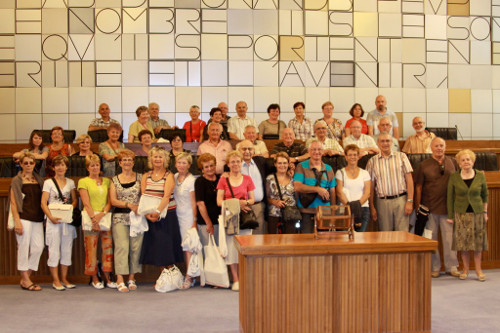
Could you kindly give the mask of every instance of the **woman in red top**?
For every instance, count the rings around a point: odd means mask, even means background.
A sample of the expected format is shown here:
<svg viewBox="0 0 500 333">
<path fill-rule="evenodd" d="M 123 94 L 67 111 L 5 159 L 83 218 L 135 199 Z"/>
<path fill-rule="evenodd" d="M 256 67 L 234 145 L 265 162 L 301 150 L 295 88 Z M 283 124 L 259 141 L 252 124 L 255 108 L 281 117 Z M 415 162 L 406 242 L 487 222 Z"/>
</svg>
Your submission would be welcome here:
<svg viewBox="0 0 500 333">
<path fill-rule="evenodd" d="M 345 127 L 345 135 L 346 137 L 350 135 L 350 125 L 353 120 L 356 120 L 360 122 L 362 126 L 361 133 L 364 134 L 368 134 L 368 129 L 366 120 L 362 119 L 363 115 L 364 115 L 364 111 L 360 103 L 355 103 L 351 108 L 349 112 L 349 114 L 353 117 L 347 121 Z"/>
<path fill-rule="evenodd" d="M 52 166 L 52 162 L 53 158 L 59 155 L 70 156 L 74 154 L 75 152 L 71 144 L 67 144 L 64 142 L 63 127 L 57 126 L 52 128 L 51 133 L 51 139 L 52 143 L 48 146 L 49 150 L 48 156 L 46 162 L 47 160 L 47 171 L 46 169 L 47 176 L 52 177 L 56 174 L 55 173 Z"/>
<path fill-rule="evenodd" d="M 183 127 L 186 131 L 186 142 L 200 142 L 200 138 L 204 128 L 206 124 L 203 120 L 199 119 L 200 111 L 199 106 L 193 105 L 190 109 L 189 113 L 192 120 L 185 123 Z"/>
</svg>

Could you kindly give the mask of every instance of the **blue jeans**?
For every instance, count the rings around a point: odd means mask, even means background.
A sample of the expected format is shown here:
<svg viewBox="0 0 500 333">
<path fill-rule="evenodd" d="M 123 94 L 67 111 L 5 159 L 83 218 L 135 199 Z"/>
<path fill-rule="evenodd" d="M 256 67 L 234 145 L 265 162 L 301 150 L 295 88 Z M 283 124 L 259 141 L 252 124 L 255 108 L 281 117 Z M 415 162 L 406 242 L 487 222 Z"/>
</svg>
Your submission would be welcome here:
<svg viewBox="0 0 500 333">
<path fill-rule="evenodd" d="M 370 217 L 370 212 L 369 207 L 362 207 L 362 217 L 361 226 L 357 227 L 355 222 L 355 231 L 358 232 L 365 232 L 367 228 Z"/>
</svg>

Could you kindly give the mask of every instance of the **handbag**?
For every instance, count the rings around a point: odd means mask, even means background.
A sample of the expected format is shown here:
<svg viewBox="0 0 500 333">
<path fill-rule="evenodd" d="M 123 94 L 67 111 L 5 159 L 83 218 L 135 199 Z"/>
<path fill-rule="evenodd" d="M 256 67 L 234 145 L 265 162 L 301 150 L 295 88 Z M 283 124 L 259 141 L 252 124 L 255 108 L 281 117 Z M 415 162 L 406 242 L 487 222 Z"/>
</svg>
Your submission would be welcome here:
<svg viewBox="0 0 500 333">
<path fill-rule="evenodd" d="M 109 231 L 111 228 L 111 220 L 112 214 L 109 212 L 103 216 L 99 222 L 100 231 Z M 81 215 L 82 217 L 82 229 L 88 231 L 92 231 L 92 222 L 90 217 L 87 212 L 87 211 L 83 210 Z M 101 213 L 98 211 L 94 211 L 94 215 L 95 214 Z"/>
<path fill-rule="evenodd" d="M 243 211 L 240 212 L 240 222 L 239 220 L 240 229 L 255 229 L 259 227 L 259 222 L 258 224 L 257 218 L 254 212 L 250 209 L 251 210 L 247 212 Z M 227 177 L 227 183 L 231 193 L 232 197 L 235 198 L 235 196 L 231 185 L 229 179 L 229 177 Z"/>
<path fill-rule="evenodd" d="M 140 198 L 138 209 L 138 214 L 143 216 L 149 214 L 155 213 L 157 209 L 160 204 L 162 197 L 158 197 L 146 194 L 142 194 Z M 159 218 L 165 218 L 166 214 L 167 216 L 167 211 L 168 207 L 165 207 L 161 213 Z"/>
<path fill-rule="evenodd" d="M 49 204 L 48 208 L 50 209 L 52 214 L 56 217 L 60 217 L 61 218 L 61 222 L 68 223 L 69 223 L 75 227 L 80 227 L 82 223 L 82 215 L 80 209 L 77 207 L 73 207 L 72 204 L 61 204 L 66 206 L 68 205 L 71 206 L 71 220 L 68 221 L 69 217 L 67 216 L 58 216 L 57 214 L 62 214 L 62 209 L 58 207 L 54 207 L 53 205 L 58 205 L 56 204 Z M 65 203 L 65 199 L 60 188 L 59 187 L 55 178 L 52 178 L 53 181 L 57 190 L 61 201 Z M 55 209 L 59 211 L 60 212 L 56 212 L 55 211 L 56 215 L 54 215 L 54 213 L 51 208 L 51 205 Z M 69 207 L 67 207 L 63 210 L 65 210 L 69 209 Z M 70 213 L 65 213 L 68 214 Z"/>
<path fill-rule="evenodd" d="M 9 211 L 8 218 L 7 229 L 10 231 L 14 230 L 15 226 L 15 221 L 13 217 L 12 210 L 9 202 Z"/>
<path fill-rule="evenodd" d="M 229 278 L 227 266 L 224 260 L 220 254 L 218 249 L 213 235 L 210 235 L 208 245 L 204 247 L 205 258 L 204 267 L 205 283 L 208 284 L 224 288 L 228 288 L 230 284 L 229 283 Z"/>
<path fill-rule="evenodd" d="M 302 216 L 297 206 L 285 206 L 285 207 L 281 209 L 282 216 L 282 220 L 285 222 L 294 223 L 298 221 L 302 220 Z M 280 199 L 280 200 L 284 201 L 283 198 L 276 172 L 274 175 L 279 195 Z"/>
<path fill-rule="evenodd" d="M 173 265 L 173 267 L 164 269 L 157 280 L 156 279 L 155 290 L 158 292 L 164 293 L 179 289 L 181 288 L 183 281 L 183 276 L 177 266 Z"/>
<path fill-rule="evenodd" d="M 315 200 L 318 195 L 317 193 L 301 193 L 299 197 L 300 198 L 300 202 L 304 208 L 308 208 Z M 321 186 L 321 181 L 323 174 L 324 173 L 328 171 L 326 170 L 321 170 L 318 172 L 316 168 L 312 168 L 313 173 L 314 172 L 316 179 L 316 184 L 313 186 Z M 328 201 L 321 200 L 325 203 L 328 203 Z M 327 177 L 328 179 L 328 175 L 327 173 Z"/>
</svg>

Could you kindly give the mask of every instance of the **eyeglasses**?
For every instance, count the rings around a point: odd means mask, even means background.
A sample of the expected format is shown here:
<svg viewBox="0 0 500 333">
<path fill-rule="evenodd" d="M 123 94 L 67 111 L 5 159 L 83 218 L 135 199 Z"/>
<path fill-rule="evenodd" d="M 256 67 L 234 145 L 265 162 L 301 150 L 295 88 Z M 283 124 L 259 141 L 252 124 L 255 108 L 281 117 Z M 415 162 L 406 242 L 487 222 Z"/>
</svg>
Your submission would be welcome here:
<svg viewBox="0 0 500 333">
<path fill-rule="evenodd" d="M 24 164 L 22 165 L 35 165 L 35 162 L 33 161 L 27 161 L 22 163 Z"/>
<path fill-rule="evenodd" d="M 444 163 L 439 166 L 440 168 L 440 174 L 441 176 L 444 175 L 445 167 Z"/>
<path fill-rule="evenodd" d="M 250 151 L 254 149 L 253 147 L 241 147 L 241 150 L 246 151 Z"/>
<path fill-rule="evenodd" d="M 320 130 L 327 130 L 327 128 L 325 127 L 318 127 L 315 129 Z"/>
</svg>

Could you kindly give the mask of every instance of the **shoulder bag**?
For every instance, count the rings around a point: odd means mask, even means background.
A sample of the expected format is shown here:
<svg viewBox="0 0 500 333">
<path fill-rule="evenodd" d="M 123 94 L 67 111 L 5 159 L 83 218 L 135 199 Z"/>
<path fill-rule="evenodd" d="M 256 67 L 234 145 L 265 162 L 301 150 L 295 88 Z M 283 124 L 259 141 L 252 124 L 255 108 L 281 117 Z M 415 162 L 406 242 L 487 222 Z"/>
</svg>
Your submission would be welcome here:
<svg viewBox="0 0 500 333">
<path fill-rule="evenodd" d="M 61 217 L 61 222 L 69 223 L 75 227 L 80 227 L 82 223 L 82 217 L 80 209 L 78 207 L 74 207 L 70 204 L 49 204 L 48 208 L 50 209 L 52 214 L 56 217 Z M 61 201 L 64 202 L 65 200 L 61 190 L 59 187 L 55 178 L 51 178 L 54 183 L 59 195 Z M 69 221 L 69 217 L 65 217 L 70 213 L 71 219 Z"/>
<path fill-rule="evenodd" d="M 285 207 L 281 209 L 282 217 L 283 221 L 289 223 L 294 223 L 302 219 L 302 216 L 297 206 L 285 206 Z M 274 172 L 274 176 L 276 183 L 280 199 L 280 200 L 284 201 L 280 187 L 276 172 L 275 174 Z"/>
<path fill-rule="evenodd" d="M 256 216 L 252 209 L 249 210 L 251 211 L 245 212 L 242 210 L 240 213 L 240 222 L 239 220 L 240 229 L 254 229 L 258 228 L 259 224 L 258 224 Z M 235 198 L 235 196 L 231 185 L 228 177 L 227 176 L 226 180 L 231 193 L 232 197 Z"/>
</svg>

